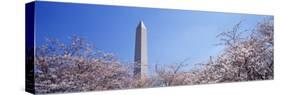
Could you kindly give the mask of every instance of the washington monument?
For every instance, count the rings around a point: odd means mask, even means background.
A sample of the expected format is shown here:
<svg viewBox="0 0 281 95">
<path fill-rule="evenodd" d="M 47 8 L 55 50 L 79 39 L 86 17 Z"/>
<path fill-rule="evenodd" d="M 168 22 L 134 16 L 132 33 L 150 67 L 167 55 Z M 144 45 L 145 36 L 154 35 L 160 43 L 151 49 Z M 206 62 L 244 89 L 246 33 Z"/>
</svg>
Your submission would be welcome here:
<svg viewBox="0 0 281 95">
<path fill-rule="evenodd" d="M 140 21 L 136 29 L 136 34 L 135 47 L 135 51 L 134 62 L 135 60 L 134 67 L 134 76 L 139 79 L 145 79 L 147 74 L 147 66 L 148 62 L 147 51 L 147 30 L 143 22 L 144 21 Z"/>
</svg>

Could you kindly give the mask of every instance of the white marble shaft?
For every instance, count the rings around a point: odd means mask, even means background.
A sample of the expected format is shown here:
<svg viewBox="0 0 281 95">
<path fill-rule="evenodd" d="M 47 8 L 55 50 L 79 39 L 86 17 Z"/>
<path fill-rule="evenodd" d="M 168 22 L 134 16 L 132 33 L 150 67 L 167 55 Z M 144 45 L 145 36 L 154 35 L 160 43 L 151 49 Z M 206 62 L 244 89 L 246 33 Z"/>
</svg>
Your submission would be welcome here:
<svg viewBox="0 0 281 95">
<path fill-rule="evenodd" d="M 134 62 L 135 60 L 134 74 L 136 78 L 140 78 L 142 79 L 146 78 L 147 72 L 148 57 L 147 48 L 147 30 L 143 22 L 144 21 L 140 21 L 139 25 L 137 26 L 136 33 L 135 47 L 135 51 Z"/>
</svg>

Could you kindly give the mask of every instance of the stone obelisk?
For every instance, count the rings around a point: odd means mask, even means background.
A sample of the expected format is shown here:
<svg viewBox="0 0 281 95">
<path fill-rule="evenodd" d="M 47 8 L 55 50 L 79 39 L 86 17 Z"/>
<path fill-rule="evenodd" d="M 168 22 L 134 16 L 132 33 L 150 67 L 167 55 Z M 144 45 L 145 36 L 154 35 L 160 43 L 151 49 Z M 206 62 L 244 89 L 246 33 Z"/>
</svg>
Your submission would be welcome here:
<svg viewBox="0 0 281 95">
<path fill-rule="evenodd" d="M 134 66 L 134 72 L 135 78 L 141 79 L 145 79 L 147 75 L 147 69 L 148 59 L 147 55 L 148 57 L 147 48 L 147 30 L 143 22 L 144 21 L 140 21 L 140 22 L 137 27 L 136 32 L 135 48 L 135 52 L 134 61 L 135 61 Z"/>
</svg>

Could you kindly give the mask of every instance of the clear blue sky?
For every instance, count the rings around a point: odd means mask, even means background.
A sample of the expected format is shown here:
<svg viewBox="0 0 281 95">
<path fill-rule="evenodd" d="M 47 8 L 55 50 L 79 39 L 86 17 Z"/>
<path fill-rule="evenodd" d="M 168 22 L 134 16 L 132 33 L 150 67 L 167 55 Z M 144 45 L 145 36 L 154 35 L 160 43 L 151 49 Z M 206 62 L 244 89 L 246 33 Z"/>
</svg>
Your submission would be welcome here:
<svg viewBox="0 0 281 95">
<path fill-rule="evenodd" d="M 206 60 L 211 56 L 217 55 L 223 48 L 214 45 L 219 42 L 216 36 L 221 32 L 230 29 L 235 24 L 242 20 L 242 28 L 247 29 L 253 28 L 257 22 L 262 21 L 265 16 L 258 15 L 225 13 L 207 12 L 180 10 L 159 9 L 151 8 L 120 7 L 116 6 L 108 6 L 84 4 L 70 4 L 62 3 L 36 2 L 36 44 L 39 45 L 43 44 L 45 38 L 56 38 L 64 42 L 68 41 L 71 35 L 77 35 L 87 40 L 87 42 L 94 44 L 98 49 L 107 52 L 114 52 L 120 60 L 127 62 L 133 61 L 135 40 L 135 30 L 140 20 L 143 20 L 148 30 L 148 52 L 149 64 L 167 64 L 179 62 L 188 57 L 190 62 L 198 62 Z"/>
</svg>

